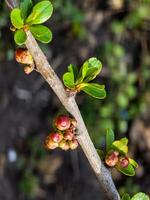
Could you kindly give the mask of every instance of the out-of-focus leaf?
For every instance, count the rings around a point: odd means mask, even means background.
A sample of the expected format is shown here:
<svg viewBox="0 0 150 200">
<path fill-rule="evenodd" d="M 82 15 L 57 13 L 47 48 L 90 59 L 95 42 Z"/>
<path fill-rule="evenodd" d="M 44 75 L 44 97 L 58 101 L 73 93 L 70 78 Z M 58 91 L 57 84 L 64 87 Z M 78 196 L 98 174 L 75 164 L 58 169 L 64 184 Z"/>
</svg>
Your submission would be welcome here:
<svg viewBox="0 0 150 200">
<path fill-rule="evenodd" d="M 129 157 L 129 162 L 133 167 L 137 168 L 138 167 L 138 163 L 134 160 L 130 158 Z"/>
<path fill-rule="evenodd" d="M 138 193 L 131 198 L 131 200 L 150 200 L 150 198 L 144 193 L 140 192 Z"/>
<path fill-rule="evenodd" d="M 113 141 L 114 143 L 115 137 L 114 133 L 112 129 L 108 128 L 106 132 L 106 150 L 107 152 L 111 150 L 112 146 Z"/>
<path fill-rule="evenodd" d="M 33 5 L 33 4 L 32 0 L 21 0 L 20 2 L 21 16 L 24 20 L 25 20 L 30 13 L 32 9 Z"/>
</svg>

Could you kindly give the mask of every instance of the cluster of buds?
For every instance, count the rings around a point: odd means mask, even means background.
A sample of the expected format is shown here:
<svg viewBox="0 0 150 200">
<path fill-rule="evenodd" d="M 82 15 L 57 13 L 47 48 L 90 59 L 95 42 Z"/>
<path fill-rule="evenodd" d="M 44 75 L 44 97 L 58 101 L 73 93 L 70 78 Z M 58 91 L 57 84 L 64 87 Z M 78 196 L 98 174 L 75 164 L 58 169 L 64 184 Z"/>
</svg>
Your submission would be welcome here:
<svg viewBox="0 0 150 200">
<path fill-rule="evenodd" d="M 109 167 L 113 167 L 118 166 L 122 168 L 124 168 L 128 167 L 129 163 L 129 161 L 128 157 L 124 156 L 121 156 L 118 151 L 112 151 L 108 153 L 105 158 L 105 162 Z"/>
<path fill-rule="evenodd" d="M 32 56 L 28 50 L 26 49 L 20 48 L 16 50 L 15 53 L 15 57 L 17 62 L 25 65 L 24 70 L 25 73 L 28 74 L 29 74 L 33 71 L 34 67 L 34 62 Z"/>
<path fill-rule="evenodd" d="M 54 132 L 50 133 L 47 137 L 45 141 L 45 147 L 48 149 L 54 149 L 58 147 L 65 151 L 70 149 L 73 150 L 77 148 L 78 146 L 78 142 L 75 136 L 76 129 L 77 127 L 77 123 L 75 119 L 69 117 L 64 115 L 59 115 L 54 121 L 54 126 L 55 126 L 57 130 Z"/>
</svg>

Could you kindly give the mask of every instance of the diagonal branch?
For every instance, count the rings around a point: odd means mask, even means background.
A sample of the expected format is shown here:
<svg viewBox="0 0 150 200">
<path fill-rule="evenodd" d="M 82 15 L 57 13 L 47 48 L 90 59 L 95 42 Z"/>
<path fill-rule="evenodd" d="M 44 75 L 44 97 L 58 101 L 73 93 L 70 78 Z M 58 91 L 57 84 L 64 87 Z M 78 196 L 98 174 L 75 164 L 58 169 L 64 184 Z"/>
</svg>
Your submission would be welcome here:
<svg viewBox="0 0 150 200">
<path fill-rule="evenodd" d="M 77 120 L 79 136 L 78 137 L 78 141 L 88 160 L 91 166 L 97 177 L 99 182 L 106 193 L 108 199 L 113 200 L 118 200 L 121 198 L 120 197 L 113 182 L 110 172 L 103 164 L 97 153 L 95 148 L 90 138 L 86 127 L 83 120 L 79 109 L 73 96 L 71 97 L 67 94 L 62 83 L 56 74 L 47 60 L 46 56 L 44 54 L 38 45 L 36 41 L 30 32 L 28 30 L 27 35 L 26 46 L 29 51 L 33 57 L 34 60 L 36 64 L 37 69 L 39 72 L 47 82 L 61 102 L 68 112 Z M 14 5 L 13 0 L 9 0 L 9 2 L 16 7 L 16 5 Z M 7 4 L 8 0 L 5 0 Z"/>
</svg>

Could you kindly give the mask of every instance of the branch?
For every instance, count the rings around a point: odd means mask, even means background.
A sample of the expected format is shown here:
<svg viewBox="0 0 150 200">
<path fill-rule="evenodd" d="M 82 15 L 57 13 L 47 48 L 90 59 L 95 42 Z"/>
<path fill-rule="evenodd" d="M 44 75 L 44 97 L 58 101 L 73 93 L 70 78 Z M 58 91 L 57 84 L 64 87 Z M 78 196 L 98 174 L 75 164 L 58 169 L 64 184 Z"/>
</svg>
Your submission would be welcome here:
<svg viewBox="0 0 150 200">
<path fill-rule="evenodd" d="M 47 82 L 61 102 L 66 109 L 77 121 L 77 127 L 79 135 L 78 137 L 78 141 L 88 160 L 91 166 L 97 177 L 99 182 L 106 193 L 106 194 L 110 200 L 118 200 L 121 198 L 120 197 L 113 182 L 110 172 L 106 168 L 103 164 L 99 157 L 93 144 L 90 138 L 86 127 L 83 120 L 79 109 L 73 96 L 71 97 L 67 94 L 62 83 L 56 74 L 47 60 L 46 56 L 44 54 L 38 45 L 36 41 L 30 32 L 28 30 L 27 35 L 26 46 L 29 51 L 33 57 L 34 60 L 36 64 L 37 69 L 39 72 Z M 13 3 L 13 0 L 8 1 Z"/>
</svg>

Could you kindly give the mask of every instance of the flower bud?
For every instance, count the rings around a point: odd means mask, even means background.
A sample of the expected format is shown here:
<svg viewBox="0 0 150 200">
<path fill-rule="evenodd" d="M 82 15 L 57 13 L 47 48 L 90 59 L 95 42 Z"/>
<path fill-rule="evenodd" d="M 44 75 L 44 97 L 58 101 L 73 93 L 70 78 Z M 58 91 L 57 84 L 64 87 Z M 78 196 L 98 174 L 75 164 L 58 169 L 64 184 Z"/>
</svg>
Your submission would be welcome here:
<svg viewBox="0 0 150 200">
<path fill-rule="evenodd" d="M 30 66 L 25 66 L 24 69 L 25 74 L 29 75 L 33 70 L 34 69 Z"/>
<path fill-rule="evenodd" d="M 69 146 L 68 142 L 67 142 L 64 140 L 62 140 L 59 144 L 59 146 L 61 149 L 66 151 L 69 150 Z"/>
<path fill-rule="evenodd" d="M 123 168 L 124 168 L 128 167 L 129 163 L 129 159 L 126 157 L 120 157 L 118 163 L 119 166 Z"/>
<path fill-rule="evenodd" d="M 60 133 L 56 133 L 58 132 L 54 133 L 51 133 L 49 136 L 52 141 L 57 143 L 61 142 L 62 138 L 63 140 L 63 135 Z"/>
<path fill-rule="evenodd" d="M 62 131 L 69 129 L 70 125 L 71 125 L 71 121 L 69 117 L 64 115 L 60 115 L 62 116 L 57 117 L 54 122 L 54 123 L 56 127 L 56 128 Z"/>
<path fill-rule="evenodd" d="M 73 139 L 73 140 L 69 142 L 69 146 L 71 150 L 73 150 L 77 148 L 78 146 L 78 141 L 75 139 Z"/>
<path fill-rule="evenodd" d="M 78 128 L 77 127 L 77 122 L 73 117 L 71 120 L 71 124 L 74 129 Z"/>
<path fill-rule="evenodd" d="M 105 161 L 105 163 L 110 167 L 114 167 L 116 165 L 118 161 L 118 157 L 119 153 L 116 151 L 114 151 L 110 153 L 106 156 Z"/>
<path fill-rule="evenodd" d="M 72 140 L 74 136 L 73 132 L 69 129 L 65 131 L 64 135 L 64 139 L 67 140 L 71 141 Z"/>
<path fill-rule="evenodd" d="M 17 49 L 15 53 L 15 57 L 17 62 L 22 64 L 26 64 L 30 65 L 34 64 L 33 59 L 31 55 L 28 50 L 24 49 Z"/>
<path fill-rule="evenodd" d="M 48 149 L 54 149 L 58 147 L 58 143 L 55 142 L 51 140 L 51 139 L 48 135 L 45 141 L 45 147 Z"/>
</svg>

